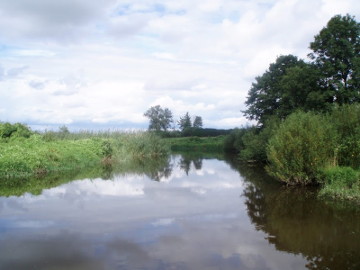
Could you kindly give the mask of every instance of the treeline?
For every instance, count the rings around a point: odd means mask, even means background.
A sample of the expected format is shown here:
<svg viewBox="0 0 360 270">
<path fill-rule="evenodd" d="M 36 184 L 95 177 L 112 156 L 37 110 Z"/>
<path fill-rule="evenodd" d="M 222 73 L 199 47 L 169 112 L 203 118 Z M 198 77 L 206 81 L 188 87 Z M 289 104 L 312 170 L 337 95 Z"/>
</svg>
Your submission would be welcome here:
<svg viewBox="0 0 360 270">
<path fill-rule="evenodd" d="M 212 137 L 229 134 L 231 130 L 208 128 L 203 128 L 203 120 L 201 116 L 194 116 L 193 120 L 188 111 L 176 121 L 174 120 L 172 112 L 169 108 L 163 108 L 159 105 L 156 105 L 149 108 L 143 115 L 149 119 L 148 130 L 154 132 L 162 137 L 168 138 L 175 137 L 188 137 L 192 136 L 201 137 Z"/>
<path fill-rule="evenodd" d="M 246 103 L 247 107 L 244 113 L 248 119 L 257 120 L 258 125 L 246 128 L 236 129 L 225 139 L 225 149 L 229 151 L 237 151 L 240 160 L 264 162 L 267 166 L 267 171 L 273 176 L 287 184 L 324 184 L 321 194 L 326 195 L 360 199 L 360 40 L 360 24 L 350 15 L 342 16 L 338 15 L 331 19 L 310 44 L 311 53 L 307 62 L 292 55 L 278 57 L 275 63 L 270 64 L 269 68 L 263 75 L 256 78 L 249 91 Z"/>
</svg>

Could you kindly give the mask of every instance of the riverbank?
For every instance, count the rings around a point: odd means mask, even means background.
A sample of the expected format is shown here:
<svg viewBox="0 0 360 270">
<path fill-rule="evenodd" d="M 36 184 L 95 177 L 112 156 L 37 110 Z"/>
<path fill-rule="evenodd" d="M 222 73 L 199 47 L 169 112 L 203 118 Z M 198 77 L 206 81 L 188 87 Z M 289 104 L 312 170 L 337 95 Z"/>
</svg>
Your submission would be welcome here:
<svg viewBox="0 0 360 270">
<path fill-rule="evenodd" d="M 0 140 L 0 178 L 21 178 L 33 176 L 44 176 L 52 172 L 76 170 L 98 165 L 108 166 L 117 163 L 125 162 L 130 159 L 144 159 L 161 157 L 169 154 L 169 147 L 158 137 L 150 133 L 94 133 L 86 132 L 77 134 L 58 132 L 42 134 L 31 134 L 27 137 L 11 137 Z"/>
<path fill-rule="evenodd" d="M 212 152 L 223 152 L 224 146 L 224 141 L 226 136 L 222 135 L 214 137 L 189 137 L 167 138 L 162 138 L 170 147 L 172 151 L 189 151 Z"/>
</svg>

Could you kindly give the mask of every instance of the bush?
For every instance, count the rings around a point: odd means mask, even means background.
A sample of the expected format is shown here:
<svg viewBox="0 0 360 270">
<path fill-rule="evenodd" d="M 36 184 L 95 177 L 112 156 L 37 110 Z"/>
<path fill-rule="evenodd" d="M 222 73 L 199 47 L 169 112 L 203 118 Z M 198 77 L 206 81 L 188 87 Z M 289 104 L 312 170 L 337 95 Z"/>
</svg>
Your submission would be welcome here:
<svg viewBox="0 0 360 270">
<path fill-rule="evenodd" d="M 325 184 L 345 186 L 351 188 L 358 180 L 359 175 L 358 172 L 353 169 L 349 167 L 341 167 L 335 166 L 337 167 L 332 167 L 324 170 L 324 180 Z"/>
<path fill-rule="evenodd" d="M 324 188 L 320 191 L 319 195 L 323 197 L 328 197 L 346 199 L 355 199 L 360 200 L 360 173 L 349 167 L 335 167 L 329 168 L 324 170 Z"/>
<path fill-rule="evenodd" d="M 224 140 L 224 145 L 223 147 L 225 152 L 238 152 L 245 147 L 244 146 L 242 139 L 242 136 L 246 133 L 247 129 L 248 128 L 243 128 L 239 129 L 237 128 L 233 130 L 232 129 L 231 133 L 226 136 Z"/>
<path fill-rule="evenodd" d="M 353 104 L 351 105 L 344 105 L 340 107 L 335 108 L 329 117 L 334 125 L 337 131 L 338 135 L 337 139 L 338 149 L 338 162 L 340 166 L 349 166 L 355 168 L 355 169 L 360 168 L 360 104 Z"/>
<path fill-rule="evenodd" d="M 23 124 L 19 123 L 12 124 L 7 122 L 5 123 L 0 123 L 0 138 L 6 139 L 13 138 L 17 138 L 21 137 L 25 138 L 29 138 L 33 133 L 28 126 L 27 126 Z"/>
<path fill-rule="evenodd" d="M 329 122 L 326 117 L 313 113 L 295 112 L 288 117 L 279 127 L 269 142 L 267 150 L 267 156 L 269 163 L 267 170 L 271 175 L 288 184 L 309 184 L 319 181 L 322 169 L 336 162 L 334 152 L 336 140 L 336 133 L 333 127 Z"/>
</svg>

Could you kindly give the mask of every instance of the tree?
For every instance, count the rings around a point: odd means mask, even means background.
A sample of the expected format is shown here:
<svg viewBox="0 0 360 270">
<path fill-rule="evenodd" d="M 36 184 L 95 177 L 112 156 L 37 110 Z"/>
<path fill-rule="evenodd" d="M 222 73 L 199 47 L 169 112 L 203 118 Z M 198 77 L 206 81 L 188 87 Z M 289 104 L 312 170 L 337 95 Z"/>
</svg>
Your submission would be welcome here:
<svg viewBox="0 0 360 270">
<path fill-rule="evenodd" d="M 330 19 L 326 26 L 321 30 L 319 34 L 315 36 L 315 40 L 311 42 L 310 47 L 313 51 L 309 56 L 319 68 L 322 72 L 321 77 L 322 86 L 333 92 L 333 101 L 340 104 L 351 103 L 360 101 L 360 29 L 360 25 L 354 18 L 349 15 L 343 16 L 337 15 Z"/>
<path fill-rule="evenodd" d="M 188 112 L 186 112 L 186 114 L 182 117 L 180 117 L 180 120 L 178 122 L 179 128 L 180 126 L 181 131 L 183 131 L 188 128 L 191 128 L 192 124 L 191 125 L 191 120 L 190 116 Z"/>
<path fill-rule="evenodd" d="M 244 112 L 246 117 L 251 120 L 257 120 L 260 124 L 264 124 L 264 123 L 268 117 L 278 114 L 279 118 L 284 118 L 292 112 L 287 110 L 283 107 L 284 90 L 281 84 L 281 79 L 286 73 L 288 69 L 296 66 L 303 65 L 303 61 L 292 55 L 287 55 L 285 56 L 280 56 L 277 58 L 275 63 L 270 64 L 269 69 L 261 76 L 255 78 L 256 82 L 252 84 L 252 86 L 248 93 L 246 104 L 248 108 Z"/>
<path fill-rule="evenodd" d="M 155 105 L 157 106 L 153 106 L 147 110 L 144 114 L 144 116 L 148 117 L 150 121 L 148 129 L 150 130 L 159 131 L 164 130 L 162 131 L 167 131 L 167 129 L 171 127 L 171 122 L 172 124 L 173 120 L 172 112 L 167 108 L 162 109 L 160 105 Z"/>
<path fill-rule="evenodd" d="M 199 128 L 199 129 L 203 127 L 202 117 L 198 116 L 195 116 L 193 123 L 193 127 L 195 128 Z"/>
</svg>

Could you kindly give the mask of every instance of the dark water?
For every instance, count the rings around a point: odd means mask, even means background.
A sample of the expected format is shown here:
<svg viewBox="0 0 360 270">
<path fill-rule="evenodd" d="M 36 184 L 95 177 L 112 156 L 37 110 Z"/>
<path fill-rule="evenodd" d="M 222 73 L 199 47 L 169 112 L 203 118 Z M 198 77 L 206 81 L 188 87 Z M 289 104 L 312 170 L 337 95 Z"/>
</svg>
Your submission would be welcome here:
<svg viewBox="0 0 360 270">
<path fill-rule="evenodd" d="M 66 183 L 58 179 L 50 181 L 48 187 L 34 195 L 27 193 L 20 196 L 0 197 L 0 269 L 202 269 L 340 269 L 360 269 L 360 214 L 354 206 L 343 204 L 334 204 L 316 199 L 316 190 L 284 188 L 267 177 L 261 168 L 237 165 L 231 158 L 204 158 L 200 156 L 176 156 L 149 168 L 145 163 L 126 169 L 102 172 L 102 178 L 77 180 Z M 24 189 L 16 186 L 13 194 L 17 194 Z"/>
</svg>

